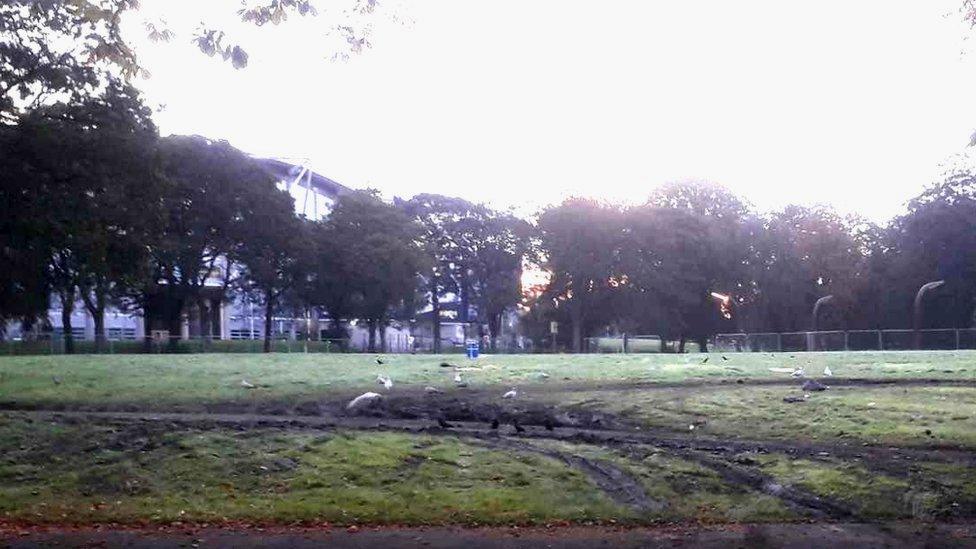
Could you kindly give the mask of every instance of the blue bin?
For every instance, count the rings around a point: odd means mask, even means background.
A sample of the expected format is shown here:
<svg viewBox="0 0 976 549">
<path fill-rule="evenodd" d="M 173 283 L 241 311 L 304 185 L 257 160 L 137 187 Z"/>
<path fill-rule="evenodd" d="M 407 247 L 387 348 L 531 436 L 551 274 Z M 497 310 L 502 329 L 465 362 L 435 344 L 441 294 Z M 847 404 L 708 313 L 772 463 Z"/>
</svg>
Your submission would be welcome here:
<svg viewBox="0 0 976 549">
<path fill-rule="evenodd" d="M 469 359 L 474 359 L 478 358 L 479 354 L 479 347 L 478 343 L 474 342 L 468 342 L 466 348 L 466 354 Z"/>
</svg>

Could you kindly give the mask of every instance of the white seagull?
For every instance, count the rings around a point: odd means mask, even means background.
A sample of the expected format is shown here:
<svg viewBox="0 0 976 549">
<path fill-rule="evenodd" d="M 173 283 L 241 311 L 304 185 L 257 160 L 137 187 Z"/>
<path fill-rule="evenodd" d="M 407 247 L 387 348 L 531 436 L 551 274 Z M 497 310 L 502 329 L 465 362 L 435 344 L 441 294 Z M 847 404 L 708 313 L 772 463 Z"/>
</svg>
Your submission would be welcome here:
<svg viewBox="0 0 976 549">
<path fill-rule="evenodd" d="M 242 379 L 241 384 L 240 382 L 241 387 L 242 387 L 246 389 L 252 389 L 256 387 L 255 385 L 249 382 L 246 379 Z"/>
<path fill-rule="evenodd" d="M 502 397 L 504 399 L 513 399 L 517 397 L 517 393 L 516 388 L 512 388 L 511 390 L 505 393 Z"/>
<path fill-rule="evenodd" d="M 376 400 L 382 398 L 382 395 L 374 392 L 366 392 L 349 402 L 346 409 L 352 409 L 359 406 Z"/>
<path fill-rule="evenodd" d="M 829 367 L 830 366 L 825 366 L 823 373 L 824 376 L 827 377 L 832 377 L 832 372 Z"/>
<path fill-rule="evenodd" d="M 393 385 L 391 378 L 389 376 L 381 375 L 377 375 L 376 380 L 378 384 L 383 385 L 386 390 L 390 390 Z"/>
</svg>

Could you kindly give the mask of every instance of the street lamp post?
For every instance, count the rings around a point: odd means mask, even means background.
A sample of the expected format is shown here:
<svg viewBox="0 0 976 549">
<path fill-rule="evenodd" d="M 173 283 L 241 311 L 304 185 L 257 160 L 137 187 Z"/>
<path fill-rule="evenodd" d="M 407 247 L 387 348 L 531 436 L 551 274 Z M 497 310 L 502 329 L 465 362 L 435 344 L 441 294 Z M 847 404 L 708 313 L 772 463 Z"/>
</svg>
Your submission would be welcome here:
<svg viewBox="0 0 976 549">
<path fill-rule="evenodd" d="M 921 337 L 922 309 L 921 305 L 924 295 L 929 291 L 941 286 L 946 282 L 943 280 L 939 280 L 926 283 L 920 287 L 914 299 L 913 312 L 913 316 L 914 348 L 917 350 L 921 348 Z"/>
<path fill-rule="evenodd" d="M 816 337 L 815 333 L 818 327 L 818 323 L 819 311 L 822 305 L 832 300 L 834 296 L 832 295 L 828 295 L 820 298 L 815 302 L 812 313 L 812 331 L 808 334 L 807 347 L 807 351 L 816 351 Z"/>
</svg>

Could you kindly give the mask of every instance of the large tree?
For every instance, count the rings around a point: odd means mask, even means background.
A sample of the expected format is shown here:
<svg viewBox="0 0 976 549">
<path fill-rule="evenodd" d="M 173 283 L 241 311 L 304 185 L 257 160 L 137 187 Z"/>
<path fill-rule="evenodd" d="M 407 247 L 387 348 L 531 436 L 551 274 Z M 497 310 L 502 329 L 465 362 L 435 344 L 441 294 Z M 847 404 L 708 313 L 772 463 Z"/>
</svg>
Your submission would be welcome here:
<svg viewBox="0 0 976 549">
<path fill-rule="evenodd" d="M 763 331 L 795 331 L 813 329 L 811 313 L 816 300 L 831 294 L 834 299 L 823 313 L 817 328 L 844 326 L 849 312 L 855 305 L 854 299 L 858 287 L 864 252 L 856 239 L 852 224 L 829 208 L 790 206 L 770 216 L 756 242 L 757 259 L 754 263 L 752 273 L 757 291 L 755 298 L 749 305 L 752 317 L 758 317 L 758 327 Z"/>
<path fill-rule="evenodd" d="M 497 350 L 497 339 L 501 330 L 501 324 L 504 313 L 519 302 L 521 295 L 521 278 L 523 266 L 526 261 L 535 262 L 534 228 L 526 222 L 508 213 L 498 212 L 480 204 L 461 224 L 462 246 L 467 249 L 468 260 L 464 263 L 466 278 L 462 279 L 470 285 L 479 316 L 488 329 L 489 343 L 492 351 Z"/>
<path fill-rule="evenodd" d="M 430 266 L 421 246 L 422 228 L 400 209 L 384 202 L 373 191 L 358 191 L 340 197 L 332 213 L 324 223 L 326 238 L 333 242 L 331 262 L 346 279 L 341 283 L 350 293 L 352 314 L 365 322 L 369 331 L 369 351 L 376 351 L 376 331 L 384 329 L 393 311 L 405 302 L 414 299 L 418 274 Z"/>
<path fill-rule="evenodd" d="M 617 207 L 587 199 L 571 198 L 542 212 L 538 224 L 545 268 L 552 274 L 548 295 L 565 314 L 571 326 L 571 344 L 574 351 L 582 351 L 583 339 L 593 329 L 605 323 L 610 313 L 609 296 L 620 279 L 620 250 L 623 226 L 621 211 Z"/>
<path fill-rule="evenodd" d="M 147 336 L 152 328 L 150 319 L 160 318 L 172 335 L 180 332 L 182 314 L 187 306 L 196 304 L 200 309 L 201 335 L 210 336 L 212 308 L 204 291 L 205 285 L 225 293 L 234 278 L 233 260 L 252 224 L 262 223 L 263 202 L 280 200 L 283 192 L 277 188 L 275 179 L 250 158 L 227 143 L 194 136 L 172 136 L 159 140 L 159 173 L 165 188 L 157 208 L 161 218 L 149 246 L 149 274 L 135 290 L 135 302 L 145 311 Z"/>
<path fill-rule="evenodd" d="M 935 280 L 945 280 L 945 286 L 927 298 L 923 322 L 926 327 L 970 327 L 974 325 L 974 312 L 976 308 L 976 176 L 967 172 L 951 174 L 942 182 L 931 186 L 909 203 L 908 213 L 892 222 L 889 235 L 891 248 L 889 252 L 893 277 L 887 282 L 891 292 L 897 296 L 899 307 L 892 321 L 910 325 L 912 300 L 920 285 Z"/>
<path fill-rule="evenodd" d="M 7 132 L 19 137 L 9 145 L 6 161 L 12 177 L 4 185 L 5 195 L 21 203 L 21 209 L 12 215 L 22 220 L 11 236 L 27 243 L 24 249 L 37 251 L 45 258 L 48 285 L 60 300 L 67 353 L 73 351 L 71 315 L 79 297 L 94 319 L 96 349 L 102 349 L 105 339 L 104 314 L 111 295 L 135 276 L 146 233 L 146 209 L 156 198 L 152 161 L 156 132 L 147 111 L 132 88 L 113 81 L 103 95 L 85 98 L 80 103 L 56 105 L 34 110 Z M 17 231 L 30 231 L 33 235 L 17 235 Z"/>
<path fill-rule="evenodd" d="M 299 293 L 308 280 L 314 250 L 312 244 L 310 221 L 296 216 L 294 212 L 294 199 L 287 193 L 283 191 L 276 193 L 268 193 L 252 204 L 245 214 L 248 218 L 257 221 L 243 225 L 240 237 L 240 245 L 231 257 L 243 266 L 239 284 L 248 294 L 258 294 L 265 310 L 263 352 L 271 352 L 271 347 L 273 315 L 289 292 Z"/>
<path fill-rule="evenodd" d="M 675 224 L 671 229 L 686 232 L 674 236 L 680 249 L 673 261 L 681 263 L 681 268 L 675 270 L 675 292 L 682 291 L 683 295 L 677 298 L 678 315 L 683 325 L 682 335 L 687 335 L 696 340 L 703 351 L 707 348 L 707 339 L 724 327 L 729 319 L 722 315 L 712 292 L 730 296 L 733 304 L 740 302 L 747 290 L 749 279 L 747 268 L 749 261 L 749 222 L 750 214 L 748 205 L 727 189 L 719 185 L 702 182 L 681 182 L 665 185 L 654 192 L 648 202 L 649 206 L 683 212 L 696 220 Z M 669 231 L 666 225 L 660 230 Z"/>
<path fill-rule="evenodd" d="M 463 199 L 434 194 L 419 194 L 406 201 L 396 201 L 397 205 L 418 223 L 423 232 L 422 239 L 425 253 L 430 257 L 429 270 L 423 274 L 432 315 L 432 339 L 433 353 L 441 352 L 440 324 L 441 320 L 441 298 L 448 294 L 461 294 L 463 298 L 459 312 L 461 321 L 467 322 L 467 305 L 470 286 L 467 279 L 469 253 L 461 232 L 462 222 L 471 215 L 477 206 Z"/>
</svg>

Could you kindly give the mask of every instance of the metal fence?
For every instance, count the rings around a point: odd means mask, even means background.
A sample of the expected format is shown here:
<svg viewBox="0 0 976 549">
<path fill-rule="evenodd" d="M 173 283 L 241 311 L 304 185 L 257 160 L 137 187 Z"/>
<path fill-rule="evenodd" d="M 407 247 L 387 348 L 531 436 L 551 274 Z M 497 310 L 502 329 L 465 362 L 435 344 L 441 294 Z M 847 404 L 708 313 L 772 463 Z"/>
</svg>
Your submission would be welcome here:
<svg viewBox="0 0 976 549">
<path fill-rule="evenodd" d="M 976 349 L 976 328 L 965 329 L 930 329 L 918 330 L 902 329 L 790 332 L 780 333 L 737 333 L 716 335 L 713 344 L 716 350 L 726 351 L 763 352 L 839 351 L 896 350 L 945 350 Z"/>
<path fill-rule="evenodd" d="M 585 338 L 583 348 L 585 353 L 649 353 L 674 352 L 679 349 L 679 341 L 664 341 L 662 346 L 662 338 L 657 335 L 634 335 L 627 334 L 623 335 L 592 337 Z M 699 348 L 697 343 L 689 340 L 685 342 L 685 352 L 698 352 Z"/>
<path fill-rule="evenodd" d="M 93 354 L 200 353 L 259 353 L 263 351 L 264 340 L 260 339 L 242 339 L 224 340 L 208 338 L 184 338 L 167 341 L 139 339 L 109 339 L 104 342 L 101 350 L 97 350 L 94 340 L 78 339 L 74 340 L 74 354 Z M 271 340 L 271 353 L 333 353 L 366 352 L 365 344 L 355 344 L 345 339 L 298 340 L 280 338 Z M 65 353 L 65 342 L 62 336 L 46 334 L 28 339 L 0 341 L 0 355 L 52 355 Z M 398 340 L 387 341 L 387 349 L 383 352 L 407 352 L 406 343 Z M 377 348 L 381 344 L 377 338 Z"/>
</svg>

